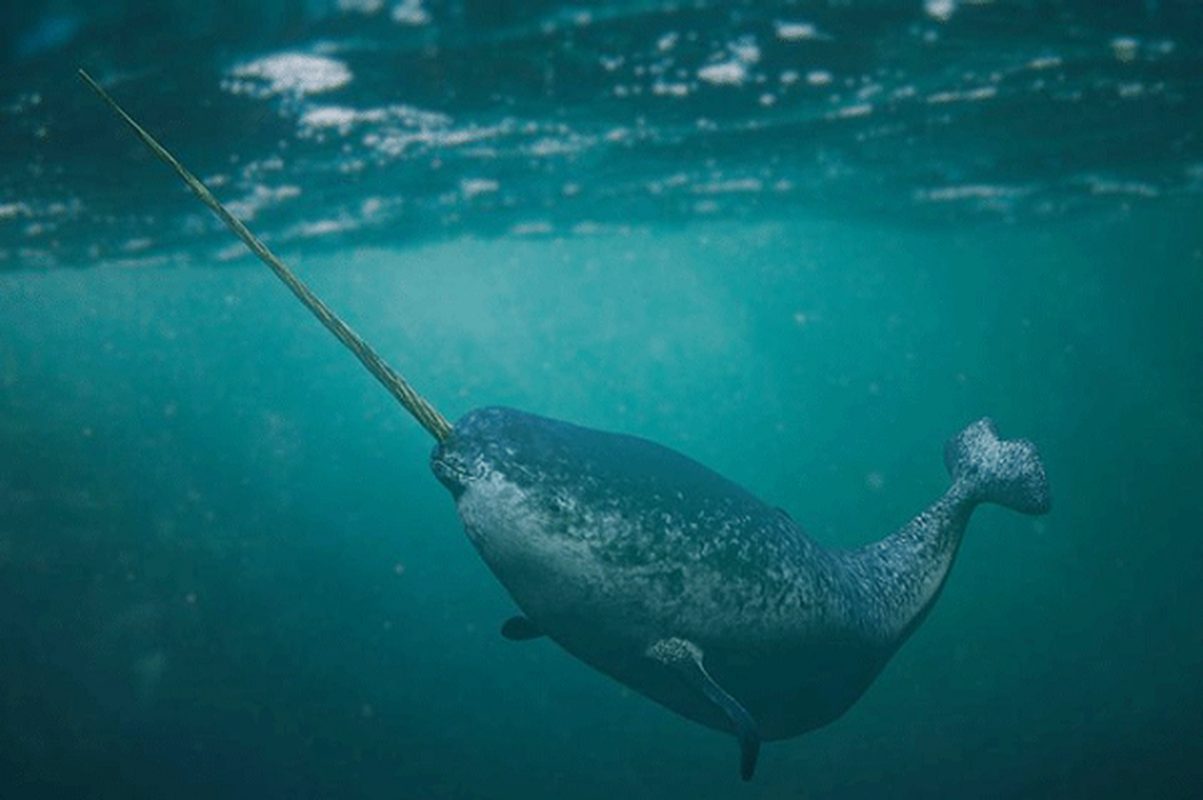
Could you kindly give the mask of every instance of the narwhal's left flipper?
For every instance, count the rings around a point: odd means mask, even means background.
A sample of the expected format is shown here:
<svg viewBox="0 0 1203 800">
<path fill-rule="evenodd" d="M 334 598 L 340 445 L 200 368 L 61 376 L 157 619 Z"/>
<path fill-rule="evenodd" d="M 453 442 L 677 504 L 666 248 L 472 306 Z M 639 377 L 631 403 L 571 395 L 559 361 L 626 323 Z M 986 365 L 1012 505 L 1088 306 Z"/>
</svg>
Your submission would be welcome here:
<svg viewBox="0 0 1203 800">
<path fill-rule="evenodd" d="M 515 616 L 506 620 L 501 629 L 502 637 L 512 641 L 522 641 L 540 638 L 546 634 L 528 618 L 523 616 Z"/>
<path fill-rule="evenodd" d="M 713 679 L 704 667 L 702 649 L 690 641 L 675 637 L 660 640 L 651 645 L 646 652 L 647 656 L 671 668 L 690 685 L 702 693 L 728 716 L 739 741 L 741 752 L 740 775 L 746 781 L 752 778 L 759 752 L 760 738 L 755 721 L 745 708 Z"/>
</svg>

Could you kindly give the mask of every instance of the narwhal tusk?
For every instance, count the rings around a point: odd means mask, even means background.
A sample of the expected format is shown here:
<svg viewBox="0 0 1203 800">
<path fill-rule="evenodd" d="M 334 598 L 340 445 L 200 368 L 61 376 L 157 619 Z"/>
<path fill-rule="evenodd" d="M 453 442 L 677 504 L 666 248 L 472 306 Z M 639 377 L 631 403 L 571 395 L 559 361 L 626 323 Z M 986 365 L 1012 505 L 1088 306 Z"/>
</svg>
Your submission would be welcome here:
<svg viewBox="0 0 1203 800">
<path fill-rule="evenodd" d="M 161 160 L 173 169 L 199 199 L 216 214 L 231 231 L 267 266 L 343 345 L 347 347 L 369 371 L 438 442 L 445 441 L 452 430 L 449 422 L 361 338 L 318 298 L 306 285 L 212 194 L 209 189 L 146 131 L 84 70 L 80 68 L 79 75 L 134 132 L 141 141 Z"/>
</svg>

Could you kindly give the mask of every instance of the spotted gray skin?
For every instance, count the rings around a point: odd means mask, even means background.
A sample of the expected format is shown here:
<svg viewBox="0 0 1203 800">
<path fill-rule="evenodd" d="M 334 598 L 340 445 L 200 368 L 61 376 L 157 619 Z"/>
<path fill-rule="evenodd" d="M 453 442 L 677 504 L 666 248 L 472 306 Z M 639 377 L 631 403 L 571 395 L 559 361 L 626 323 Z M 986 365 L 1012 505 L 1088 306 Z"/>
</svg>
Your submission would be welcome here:
<svg viewBox="0 0 1203 800">
<path fill-rule="evenodd" d="M 782 739 L 822 726 L 842 714 L 861 694 L 930 608 L 945 580 L 974 506 L 988 500 L 1031 514 L 1045 513 L 1049 500 L 1043 468 L 1031 443 L 999 441 L 989 420 L 977 421 L 948 443 L 944 457 L 954 480 L 944 496 L 893 535 L 857 550 L 828 550 L 809 538 L 789 516 L 688 457 L 640 438 L 594 430 L 505 408 L 484 408 L 465 415 L 432 454 L 432 470 L 454 495 L 467 535 L 531 623 L 576 657 L 689 719 L 722 731 L 735 732 L 732 717 L 657 657 L 666 652 L 701 655 L 709 677 L 749 712 L 761 739 Z"/>
</svg>

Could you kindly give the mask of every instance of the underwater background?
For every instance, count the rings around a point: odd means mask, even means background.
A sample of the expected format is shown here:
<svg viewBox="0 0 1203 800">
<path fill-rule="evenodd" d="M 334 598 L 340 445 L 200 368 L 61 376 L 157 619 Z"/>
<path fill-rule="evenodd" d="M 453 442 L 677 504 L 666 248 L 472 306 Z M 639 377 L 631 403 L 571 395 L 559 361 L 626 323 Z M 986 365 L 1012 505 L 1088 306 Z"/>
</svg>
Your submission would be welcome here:
<svg viewBox="0 0 1203 800">
<path fill-rule="evenodd" d="M 1180 1 L 515 2 L 406 0 L 58 3 L 6 4 L 0 14 L 0 797 L 777 798 L 1198 796 L 1203 776 L 1203 3 Z M 75 77 L 83 65 L 448 417 L 495 403 L 653 439 L 688 454 L 785 508 L 822 544 L 853 547 L 889 534 L 943 491 L 942 441 L 981 415 L 1040 446 L 1055 498 L 1047 518 L 979 509 L 939 604 L 861 700 L 832 726 L 764 748 L 755 782 L 740 784 L 734 739 L 682 720 L 542 642 L 505 642 L 497 631 L 515 607 L 465 539 L 449 496 L 428 471 L 429 438 Z"/>
</svg>

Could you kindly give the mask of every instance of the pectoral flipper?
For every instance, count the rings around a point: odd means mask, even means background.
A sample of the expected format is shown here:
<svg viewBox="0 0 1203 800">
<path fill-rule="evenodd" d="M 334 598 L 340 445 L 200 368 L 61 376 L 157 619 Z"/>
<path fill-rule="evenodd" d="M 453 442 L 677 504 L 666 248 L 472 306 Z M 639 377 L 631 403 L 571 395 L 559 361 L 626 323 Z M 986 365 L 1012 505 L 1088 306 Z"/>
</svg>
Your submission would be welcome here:
<svg viewBox="0 0 1203 800">
<path fill-rule="evenodd" d="M 515 616 L 506 620 L 501 629 L 502 637 L 512 641 L 524 641 L 539 638 L 545 635 L 543 631 L 528 618 L 524 616 Z"/>
<path fill-rule="evenodd" d="M 754 773 L 760 745 L 760 737 L 755 720 L 742 705 L 718 684 L 706 670 L 703 661 L 703 650 L 688 640 L 674 637 L 656 641 L 646 652 L 647 656 L 674 670 L 679 677 L 702 694 L 728 716 L 738 740 L 741 750 L 740 774 L 744 781 L 750 780 Z"/>
</svg>

